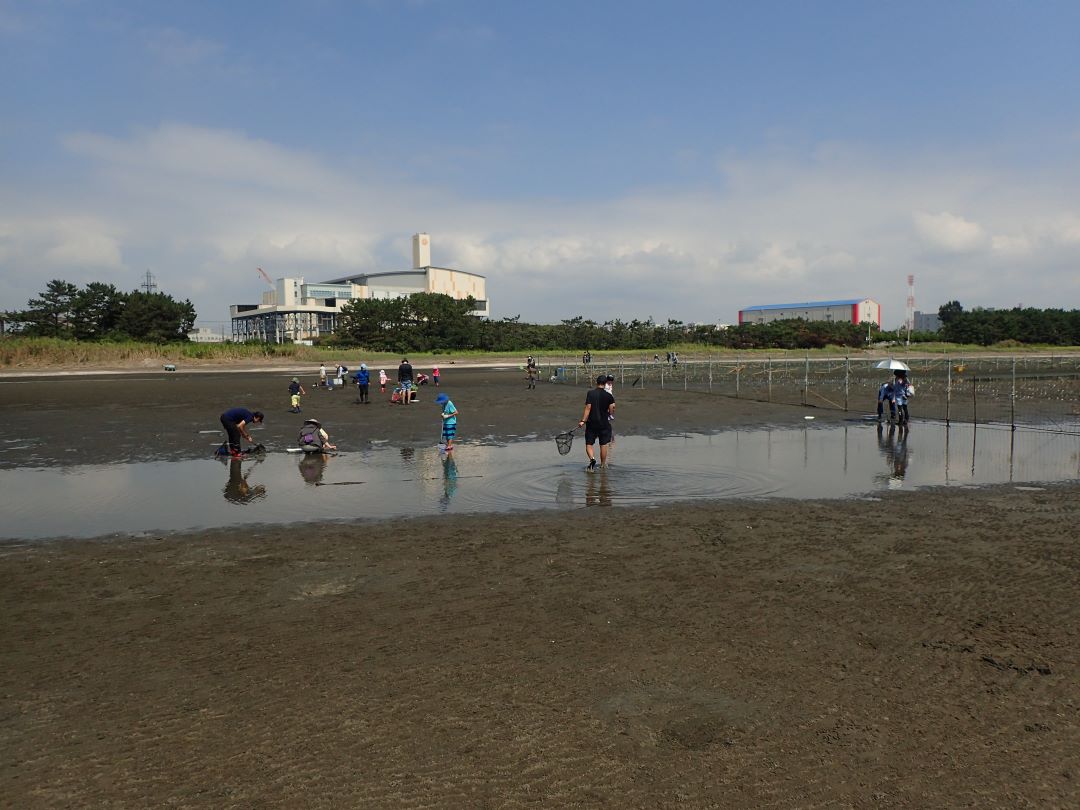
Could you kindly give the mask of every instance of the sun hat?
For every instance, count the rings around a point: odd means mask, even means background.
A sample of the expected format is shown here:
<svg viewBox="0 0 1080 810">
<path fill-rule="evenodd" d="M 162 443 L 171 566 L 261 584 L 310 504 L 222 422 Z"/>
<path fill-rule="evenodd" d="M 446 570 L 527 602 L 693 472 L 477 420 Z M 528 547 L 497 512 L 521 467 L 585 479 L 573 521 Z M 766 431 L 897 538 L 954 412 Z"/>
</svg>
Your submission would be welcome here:
<svg viewBox="0 0 1080 810">
<path fill-rule="evenodd" d="M 312 424 L 317 427 L 321 427 L 321 423 L 317 419 L 313 418 L 308 418 L 304 420 L 304 424 Z"/>
<path fill-rule="evenodd" d="M 299 379 L 297 377 L 293 377 L 291 381 L 291 382 L 295 383 L 299 383 Z"/>
<path fill-rule="evenodd" d="M 434 401 L 437 404 L 444 404 L 449 401 L 448 395 L 444 394 L 439 394 Z"/>
<path fill-rule="evenodd" d="M 605 382 L 614 382 L 614 378 L 615 379 L 612 375 L 609 374 L 605 376 Z"/>
</svg>

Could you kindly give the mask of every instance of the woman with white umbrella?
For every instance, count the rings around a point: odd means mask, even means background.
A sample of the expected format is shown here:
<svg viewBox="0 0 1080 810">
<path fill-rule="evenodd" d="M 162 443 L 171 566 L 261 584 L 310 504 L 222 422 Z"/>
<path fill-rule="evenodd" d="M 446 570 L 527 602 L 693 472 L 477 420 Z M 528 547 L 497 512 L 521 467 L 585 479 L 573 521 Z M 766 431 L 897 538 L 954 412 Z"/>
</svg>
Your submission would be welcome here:
<svg viewBox="0 0 1080 810">
<path fill-rule="evenodd" d="M 909 420 L 908 400 L 914 395 L 915 389 L 907 377 L 907 371 L 903 370 L 896 370 L 893 385 L 893 395 L 897 410 L 897 420 L 899 424 L 906 425 Z"/>
<path fill-rule="evenodd" d="M 907 401 L 914 393 L 914 389 L 907 377 L 910 368 L 901 361 L 890 358 L 877 363 L 874 368 L 893 370 L 895 379 L 890 383 L 883 384 L 879 390 L 878 403 L 878 417 L 882 415 L 884 401 L 888 401 L 890 409 L 890 421 L 895 409 L 899 424 L 906 424 L 908 420 L 908 408 Z"/>
</svg>

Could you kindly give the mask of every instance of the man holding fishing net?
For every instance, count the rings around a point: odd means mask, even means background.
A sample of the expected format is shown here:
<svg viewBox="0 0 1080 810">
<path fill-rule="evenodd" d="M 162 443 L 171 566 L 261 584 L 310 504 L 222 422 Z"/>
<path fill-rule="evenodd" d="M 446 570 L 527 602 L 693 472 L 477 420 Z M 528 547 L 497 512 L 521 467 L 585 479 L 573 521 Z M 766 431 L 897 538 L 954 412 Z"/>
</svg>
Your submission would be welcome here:
<svg viewBox="0 0 1080 810">
<path fill-rule="evenodd" d="M 585 428 L 585 448 L 589 461 L 587 470 L 594 471 L 597 467 L 597 461 L 594 454 L 594 443 L 599 442 L 600 448 L 600 467 L 605 468 L 607 464 L 608 448 L 612 438 L 612 428 L 610 418 L 613 414 L 615 402 L 613 395 L 604 389 L 609 379 L 605 373 L 596 378 L 596 387 L 587 393 L 583 417 L 578 426 Z"/>
</svg>

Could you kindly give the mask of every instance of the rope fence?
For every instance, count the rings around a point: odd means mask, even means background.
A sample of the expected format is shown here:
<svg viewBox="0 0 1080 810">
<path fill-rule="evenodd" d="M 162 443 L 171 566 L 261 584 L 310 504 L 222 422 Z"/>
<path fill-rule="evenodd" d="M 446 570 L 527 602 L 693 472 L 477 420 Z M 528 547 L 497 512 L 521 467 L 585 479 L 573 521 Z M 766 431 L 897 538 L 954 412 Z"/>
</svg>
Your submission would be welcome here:
<svg viewBox="0 0 1080 810">
<path fill-rule="evenodd" d="M 751 400 L 869 414 L 876 413 L 878 386 L 894 377 L 891 371 L 874 368 L 879 360 L 858 358 L 748 358 L 670 362 L 654 359 L 637 361 L 606 358 L 589 363 L 542 360 L 542 371 L 552 382 L 590 386 L 601 372 L 612 375 L 619 386 L 702 393 Z M 917 358 L 896 357 L 910 367 L 908 378 L 916 390 L 909 403 L 913 417 L 951 422 L 1005 425 L 1080 434 L 1080 355 L 1040 356 L 1019 355 L 984 357 L 944 356 Z"/>
</svg>

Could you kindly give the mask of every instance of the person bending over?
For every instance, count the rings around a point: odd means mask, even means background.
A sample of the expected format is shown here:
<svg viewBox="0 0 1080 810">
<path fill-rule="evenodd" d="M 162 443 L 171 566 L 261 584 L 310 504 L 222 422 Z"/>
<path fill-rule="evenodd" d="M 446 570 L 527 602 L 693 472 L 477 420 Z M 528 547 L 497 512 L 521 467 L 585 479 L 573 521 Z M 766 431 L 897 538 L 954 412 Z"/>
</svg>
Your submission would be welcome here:
<svg viewBox="0 0 1080 810">
<path fill-rule="evenodd" d="M 253 412 L 244 407 L 234 407 L 221 414 L 220 421 L 227 434 L 227 439 L 229 455 L 235 458 L 241 456 L 241 450 L 240 443 L 242 438 L 253 444 L 255 443 L 246 427 L 253 423 L 263 423 L 264 415 L 258 411 Z"/>
<path fill-rule="evenodd" d="M 306 453 L 324 453 L 338 449 L 335 445 L 331 444 L 327 433 L 321 426 L 320 422 L 313 418 L 308 418 L 304 422 L 298 438 L 299 447 Z"/>
</svg>

